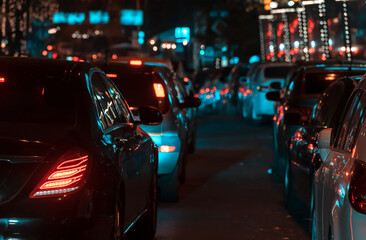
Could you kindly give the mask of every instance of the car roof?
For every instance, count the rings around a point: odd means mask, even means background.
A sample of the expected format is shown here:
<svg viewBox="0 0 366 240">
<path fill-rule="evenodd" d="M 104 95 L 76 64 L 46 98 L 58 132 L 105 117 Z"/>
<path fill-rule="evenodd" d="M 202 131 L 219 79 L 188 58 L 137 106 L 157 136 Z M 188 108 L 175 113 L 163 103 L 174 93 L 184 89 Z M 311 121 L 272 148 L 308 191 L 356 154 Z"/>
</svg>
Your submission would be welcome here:
<svg viewBox="0 0 366 240">
<path fill-rule="evenodd" d="M 125 56 L 123 57 L 117 57 L 117 59 L 110 59 L 109 62 L 116 62 L 127 63 L 132 60 L 141 60 L 143 63 L 145 65 L 160 66 L 169 68 L 172 72 L 173 70 L 173 66 L 170 60 L 166 59 L 149 57 L 145 57 L 129 56 Z"/>
</svg>

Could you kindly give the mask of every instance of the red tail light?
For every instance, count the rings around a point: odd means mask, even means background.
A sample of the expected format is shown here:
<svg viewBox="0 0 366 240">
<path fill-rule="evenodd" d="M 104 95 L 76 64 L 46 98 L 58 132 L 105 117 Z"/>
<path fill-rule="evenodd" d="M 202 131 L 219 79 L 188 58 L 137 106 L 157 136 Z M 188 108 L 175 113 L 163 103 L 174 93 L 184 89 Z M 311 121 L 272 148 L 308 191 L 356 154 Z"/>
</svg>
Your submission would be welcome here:
<svg viewBox="0 0 366 240">
<path fill-rule="evenodd" d="M 130 63 L 130 65 L 137 66 L 141 66 L 142 65 L 142 61 L 140 60 L 132 60 L 128 63 Z"/>
<path fill-rule="evenodd" d="M 355 160 L 353 164 L 352 170 L 351 173 L 351 179 L 349 185 L 348 197 L 351 204 L 353 208 L 357 211 L 361 213 L 366 214 L 366 163 L 359 160 Z"/>
<path fill-rule="evenodd" d="M 289 107 L 287 111 L 290 112 L 297 112 L 301 113 L 301 119 L 302 121 L 306 121 L 308 116 L 310 113 L 312 109 L 313 108 L 308 107 L 292 106 L 290 107 Z"/>
<path fill-rule="evenodd" d="M 86 171 L 88 167 L 89 157 L 84 150 L 80 149 L 73 149 L 63 154 L 52 169 L 45 176 L 39 183 L 30 195 L 31 198 L 51 197 L 56 196 L 64 195 L 75 191 L 81 188 L 85 183 Z"/>
<path fill-rule="evenodd" d="M 155 91 L 156 97 L 159 97 L 164 98 L 165 96 L 165 92 L 162 84 L 158 83 L 153 83 L 153 86 Z"/>
</svg>

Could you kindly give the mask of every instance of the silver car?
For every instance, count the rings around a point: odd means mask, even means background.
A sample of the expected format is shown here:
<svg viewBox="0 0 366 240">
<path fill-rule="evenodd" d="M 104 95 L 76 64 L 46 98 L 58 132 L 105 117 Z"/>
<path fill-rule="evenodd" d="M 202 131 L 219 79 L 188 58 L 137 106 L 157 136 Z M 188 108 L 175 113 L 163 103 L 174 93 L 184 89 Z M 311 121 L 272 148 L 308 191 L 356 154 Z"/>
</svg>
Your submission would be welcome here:
<svg viewBox="0 0 366 240">
<path fill-rule="evenodd" d="M 355 89 L 348 102 L 340 122 L 340 126 L 337 133 L 333 133 L 331 129 L 326 129 L 321 131 L 318 137 L 318 145 L 323 163 L 316 173 L 313 189 L 312 208 L 312 239 L 366 239 L 366 147 L 366 127 L 365 120 L 366 116 L 365 112 L 366 106 L 366 80 L 364 76 Z"/>
</svg>

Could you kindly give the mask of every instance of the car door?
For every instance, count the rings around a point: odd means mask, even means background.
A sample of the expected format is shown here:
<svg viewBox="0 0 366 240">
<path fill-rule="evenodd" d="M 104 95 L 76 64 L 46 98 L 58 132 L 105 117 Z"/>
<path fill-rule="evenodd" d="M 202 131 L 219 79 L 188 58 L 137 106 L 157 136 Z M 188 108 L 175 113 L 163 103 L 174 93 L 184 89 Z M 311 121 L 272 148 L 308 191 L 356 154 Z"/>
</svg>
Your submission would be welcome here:
<svg viewBox="0 0 366 240">
<path fill-rule="evenodd" d="M 332 210 L 334 205 L 338 205 L 341 203 L 334 203 L 335 199 L 335 195 L 337 193 L 343 170 L 346 165 L 351 158 L 353 148 L 359 132 L 359 127 L 361 119 L 363 116 L 366 103 L 366 95 L 359 91 L 352 100 L 352 102 L 347 109 L 347 112 L 344 117 L 334 149 L 330 154 L 324 164 L 323 171 L 323 181 L 322 206 L 323 237 L 326 236 L 329 227 Z"/>
<path fill-rule="evenodd" d="M 139 211 L 143 211 L 147 203 L 142 200 L 148 199 L 145 197 L 149 192 L 152 176 L 152 162 L 154 158 L 154 154 L 152 148 L 152 141 L 149 135 L 144 131 L 135 123 L 133 123 L 133 119 L 128 106 L 122 95 L 111 81 L 103 75 L 99 76 L 103 78 L 107 88 L 107 90 L 112 99 L 118 114 L 125 121 L 131 124 L 134 124 L 133 129 L 132 135 L 130 138 L 130 144 L 125 147 L 131 149 L 125 149 L 125 153 L 127 153 L 134 163 L 136 174 L 138 187 L 137 188 L 136 199 L 140 199 L 140 201 L 136 201 L 137 206 L 136 206 Z"/>
<path fill-rule="evenodd" d="M 91 83 L 98 113 L 98 115 L 103 130 L 103 134 L 100 138 L 100 141 L 105 145 L 108 150 L 104 152 L 106 158 L 111 159 L 117 168 L 120 175 L 120 183 L 124 185 L 124 196 L 119 196 L 123 199 L 119 199 L 124 202 L 125 212 L 124 227 L 127 228 L 132 223 L 139 213 L 140 209 L 137 207 L 139 188 L 137 165 L 134 159 L 134 140 L 133 138 L 135 130 L 133 123 L 129 123 L 126 119 L 122 119 L 118 114 L 115 106 L 107 88 L 104 80 L 101 76 L 101 73 L 96 72 L 91 75 Z"/>
</svg>

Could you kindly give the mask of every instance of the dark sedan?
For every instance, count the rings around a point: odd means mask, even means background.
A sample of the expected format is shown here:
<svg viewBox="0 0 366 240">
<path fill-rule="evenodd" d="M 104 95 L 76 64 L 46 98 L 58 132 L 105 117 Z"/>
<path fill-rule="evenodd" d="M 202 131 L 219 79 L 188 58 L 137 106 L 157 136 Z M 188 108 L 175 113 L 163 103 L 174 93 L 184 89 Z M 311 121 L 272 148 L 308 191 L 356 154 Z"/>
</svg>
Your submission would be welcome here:
<svg viewBox="0 0 366 240">
<path fill-rule="evenodd" d="M 292 122 L 287 120 L 300 115 L 301 121 L 305 121 L 310 113 L 317 100 L 325 89 L 338 78 L 345 76 L 363 75 L 366 71 L 366 67 L 364 65 L 332 64 L 320 64 L 318 65 L 302 66 L 292 73 L 285 91 L 284 96 L 280 96 L 280 92 L 271 92 L 267 93 L 266 97 L 271 100 L 282 102 L 274 116 L 274 132 L 274 171 L 279 180 L 283 181 L 285 174 L 285 164 L 287 160 L 288 150 L 288 142 L 298 128 L 301 127 L 301 124 Z"/>
<path fill-rule="evenodd" d="M 156 108 L 139 108 L 140 122 L 136 122 L 120 92 L 101 70 L 92 67 L 86 63 L 26 58 L 9 58 L 1 57 L 0 64 L 0 239 L 122 239 L 132 226 L 140 227 L 138 233 L 150 239 L 154 237 L 156 225 L 157 154 L 158 150 L 149 135 L 140 128 L 139 123 L 150 124 L 160 124 L 162 115 Z"/>
<path fill-rule="evenodd" d="M 361 80 L 362 76 L 345 77 L 338 80 L 330 85 L 321 96 L 318 101 L 309 117 L 302 127 L 297 130 L 289 142 L 289 157 L 285 169 L 285 195 L 287 206 L 291 209 L 294 202 L 294 197 L 298 196 L 305 201 L 303 202 L 310 207 L 312 181 L 315 173 L 322 163 L 319 154 L 317 142 L 317 136 L 322 129 L 331 128 L 337 132 L 343 110 L 352 92 L 356 86 L 358 81 Z M 298 122 L 299 117 L 291 119 Z"/>
</svg>

